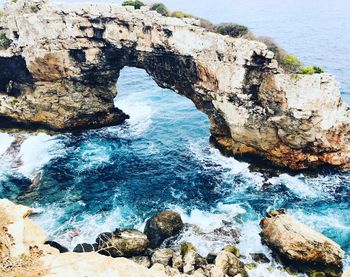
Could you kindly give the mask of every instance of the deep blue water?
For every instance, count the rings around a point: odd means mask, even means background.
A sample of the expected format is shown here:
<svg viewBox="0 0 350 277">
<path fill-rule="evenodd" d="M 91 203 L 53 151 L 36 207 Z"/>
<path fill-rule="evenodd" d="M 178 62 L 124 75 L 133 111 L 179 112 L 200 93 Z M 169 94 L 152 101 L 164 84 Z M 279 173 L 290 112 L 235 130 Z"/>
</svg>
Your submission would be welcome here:
<svg viewBox="0 0 350 277">
<path fill-rule="evenodd" d="M 285 208 L 293 215 L 335 240 L 350 254 L 350 174 L 329 172 L 324 172 L 308 177 L 301 174 L 294 176 L 284 173 L 266 179 L 262 172 L 249 170 L 249 164 L 224 157 L 209 144 L 209 122 L 206 116 L 195 109 L 191 101 L 168 90 L 159 88 L 143 70 L 132 68 L 124 68 L 117 85 L 119 92 L 115 103 L 132 117 L 124 125 L 89 131 L 76 135 L 21 134 L 25 140 L 18 150 L 10 154 L 3 154 L 17 135 L 0 133 L 0 197 L 10 198 L 17 202 L 36 207 L 41 213 L 35 219 L 48 233 L 50 237 L 69 247 L 74 247 L 77 242 L 93 242 L 98 233 L 122 226 L 142 229 L 147 218 L 157 212 L 167 208 L 179 211 L 186 222 L 197 224 L 205 231 L 209 232 L 222 225 L 222 220 L 232 221 L 241 231 L 242 237 L 239 246 L 243 254 L 262 251 L 269 254 L 269 250 L 260 244 L 258 222 L 268 209 Z M 323 66 L 340 80 L 344 99 L 350 99 L 350 58 L 350 21 L 348 16 L 349 4 L 345 1 L 332 2 L 323 0 L 319 1 L 299 2 L 289 0 L 245 1 L 200 1 L 167 0 L 169 6 L 208 18 L 214 22 L 232 21 L 247 24 L 256 34 L 274 37 L 283 47 L 301 57 L 305 62 Z M 191 240 L 202 254 L 222 247 L 228 242 L 218 239 L 211 241 L 205 237 L 195 236 L 189 230 L 180 240 Z M 285 276 L 282 272 L 275 270 L 271 275 L 263 265 L 251 272 L 252 276 Z M 40 179 L 39 186 L 31 187 L 32 179 Z M 268 188 L 263 184 L 267 182 L 272 183 Z M 72 232 L 80 234 L 72 238 Z M 347 256 L 344 262 L 349 265 Z"/>
</svg>

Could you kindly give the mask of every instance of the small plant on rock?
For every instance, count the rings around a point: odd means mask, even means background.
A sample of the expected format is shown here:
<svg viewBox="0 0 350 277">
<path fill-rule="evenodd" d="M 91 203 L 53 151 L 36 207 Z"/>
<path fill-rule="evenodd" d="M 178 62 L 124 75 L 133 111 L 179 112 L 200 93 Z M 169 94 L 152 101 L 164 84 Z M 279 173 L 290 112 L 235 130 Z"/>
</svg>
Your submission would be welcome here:
<svg viewBox="0 0 350 277">
<path fill-rule="evenodd" d="M 9 48 L 12 42 L 12 40 L 7 37 L 5 33 L 1 32 L 3 33 L 0 33 L 0 49 L 5 49 Z"/>
<path fill-rule="evenodd" d="M 302 65 L 302 64 L 299 59 L 295 56 L 290 54 L 286 54 L 288 55 L 285 55 L 279 59 L 279 63 L 284 70 L 289 73 L 300 73 Z"/>
<path fill-rule="evenodd" d="M 172 17 L 181 18 L 191 18 L 194 17 L 190 14 L 185 13 L 181 11 L 174 11 L 171 15 Z"/>
<path fill-rule="evenodd" d="M 308 66 L 304 67 L 301 71 L 302 74 L 307 75 L 317 74 L 324 73 L 324 70 L 322 68 L 314 66 Z"/>
<path fill-rule="evenodd" d="M 128 0 L 126 2 L 125 0 L 122 4 L 122 6 L 132 6 L 136 9 L 140 9 L 143 5 L 144 6 L 146 5 L 142 2 L 140 1 L 136 1 Z"/>
<path fill-rule="evenodd" d="M 156 3 L 151 6 L 150 10 L 154 10 L 155 11 L 163 16 L 167 16 L 169 15 L 169 11 L 166 6 L 162 3 Z"/>
<path fill-rule="evenodd" d="M 249 30 L 247 26 L 231 23 L 221 23 L 223 24 L 219 24 L 216 29 L 217 33 L 224 35 L 228 35 L 232 37 L 241 37 L 248 34 L 249 32 Z"/>
</svg>

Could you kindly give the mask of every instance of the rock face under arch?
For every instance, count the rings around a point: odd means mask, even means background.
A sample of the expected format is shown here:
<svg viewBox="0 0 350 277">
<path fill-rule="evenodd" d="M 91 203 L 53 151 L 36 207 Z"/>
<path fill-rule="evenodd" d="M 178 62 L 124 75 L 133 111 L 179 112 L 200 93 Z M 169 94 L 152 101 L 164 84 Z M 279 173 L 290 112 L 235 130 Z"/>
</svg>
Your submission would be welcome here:
<svg viewBox="0 0 350 277">
<path fill-rule="evenodd" d="M 90 128 L 120 123 L 129 116 L 114 106 L 113 100 L 117 93 L 115 85 L 121 69 L 125 66 L 144 68 L 161 87 L 169 88 L 193 101 L 198 109 L 207 114 L 211 122 L 211 133 L 216 142 L 228 151 L 237 154 L 257 154 L 278 164 L 297 169 L 324 164 L 350 169 L 350 124 L 349 109 L 340 96 L 338 82 L 329 74 L 301 75 L 285 74 L 279 67 L 273 53 L 262 43 L 215 34 L 180 19 L 163 17 L 152 11 L 135 10 L 111 4 L 58 5 L 36 0 L 27 1 L 19 0 L 15 3 L 9 2 L 5 5 L 6 15 L 1 18 L 1 25 L 8 38 L 12 40 L 11 48 L 0 50 L 0 125 L 7 126 L 44 127 L 59 130 Z"/>
</svg>

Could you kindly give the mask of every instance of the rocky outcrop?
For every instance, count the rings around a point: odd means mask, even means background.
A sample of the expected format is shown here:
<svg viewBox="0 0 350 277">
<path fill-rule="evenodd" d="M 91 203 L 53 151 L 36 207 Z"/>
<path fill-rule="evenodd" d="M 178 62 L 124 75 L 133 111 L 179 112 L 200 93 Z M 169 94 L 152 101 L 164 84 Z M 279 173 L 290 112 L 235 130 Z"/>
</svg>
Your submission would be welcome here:
<svg viewBox="0 0 350 277">
<path fill-rule="evenodd" d="M 146 235 L 141 232 L 136 230 L 122 229 L 117 229 L 112 233 L 106 233 L 100 234 L 96 241 L 98 245 L 98 251 L 103 254 L 114 257 L 129 257 L 139 255 L 145 252 L 148 247 L 150 243 Z"/>
<path fill-rule="evenodd" d="M 129 277 L 165 277 L 169 276 L 164 269 L 157 267 L 149 269 L 125 258 L 114 258 L 101 255 L 96 252 L 86 253 L 75 253 L 73 252 L 61 253 L 57 249 L 49 246 L 58 244 L 51 242 L 45 245 L 46 236 L 40 227 L 28 217 L 33 211 L 29 208 L 21 205 L 17 205 L 3 198 L 0 202 L 0 276 L 8 277 L 19 276 L 62 276 L 79 277 L 83 276 L 92 277 L 112 276 Z"/>
<path fill-rule="evenodd" d="M 178 234 L 184 226 L 181 217 L 178 213 L 171 211 L 165 211 L 158 214 L 147 220 L 144 232 L 150 240 L 151 247 L 155 248 L 156 247 L 160 246 L 162 242 L 166 239 Z"/>
<path fill-rule="evenodd" d="M 294 267 L 309 271 L 318 270 L 329 272 L 327 271 L 341 272 L 342 268 L 342 260 L 344 256 L 344 252 L 338 244 L 304 224 L 295 219 L 282 210 L 270 212 L 261 222 L 260 225 L 262 230 L 261 235 L 263 241 L 286 263 Z M 340 276 L 338 275 L 330 275 L 333 276 Z"/>
<path fill-rule="evenodd" d="M 8 1 L 5 7 L 5 15 L 1 17 L 1 32 L 8 48 L 0 50 L 0 114 L 2 126 L 46 127 L 58 130 L 96 127 L 120 123 L 128 117 L 114 105 L 113 100 L 117 93 L 115 84 L 118 79 L 120 70 L 125 66 L 144 68 L 160 87 L 169 88 L 193 101 L 198 109 L 207 114 L 211 122 L 211 133 L 214 141 L 229 153 L 238 154 L 255 154 L 266 158 L 277 164 L 297 169 L 323 164 L 327 164 L 346 169 L 350 168 L 350 147 L 349 140 L 350 124 L 349 109 L 340 96 L 338 84 L 330 74 L 298 75 L 285 73 L 279 67 L 273 55 L 263 43 L 211 33 L 202 28 L 189 24 L 184 20 L 160 16 L 156 12 L 132 9 L 112 4 L 57 5 L 41 0 Z"/>
</svg>

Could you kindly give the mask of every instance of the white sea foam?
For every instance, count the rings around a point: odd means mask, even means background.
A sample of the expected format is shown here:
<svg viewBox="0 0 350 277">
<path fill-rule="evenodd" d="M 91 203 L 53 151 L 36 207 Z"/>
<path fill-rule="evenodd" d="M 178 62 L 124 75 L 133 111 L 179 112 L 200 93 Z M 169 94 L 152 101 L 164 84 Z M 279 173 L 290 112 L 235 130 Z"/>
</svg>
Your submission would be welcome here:
<svg viewBox="0 0 350 277">
<path fill-rule="evenodd" d="M 100 212 L 93 215 L 85 213 L 73 216 L 63 224 L 58 223 L 58 219 L 62 217 L 64 218 L 67 211 L 65 207 L 59 207 L 54 204 L 49 207 L 36 209 L 42 213 L 34 219 L 35 221 L 44 228 L 45 232 L 49 235 L 49 238 L 61 244 L 71 250 L 73 250 L 76 245 L 80 243 L 94 243 L 99 234 L 105 232 L 111 232 L 118 227 L 133 224 L 137 230 L 142 226 L 144 226 L 141 221 L 136 218 L 129 208 L 120 206 L 115 207 L 112 211 L 106 212 Z M 73 205 L 82 206 L 86 206 L 82 201 L 78 201 Z"/>
<path fill-rule="evenodd" d="M 297 176 L 291 176 L 287 174 L 281 174 L 280 176 L 271 178 L 267 181 L 269 182 L 273 185 L 278 185 L 282 184 L 284 185 L 290 190 L 294 193 L 298 195 L 299 197 L 308 198 L 318 197 L 321 191 L 317 191 L 306 182 L 305 181 L 304 176 L 301 174 Z"/>
<path fill-rule="evenodd" d="M 9 147 L 14 140 L 14 137 L 8 134 L 4 133 L 0 133 L 0 156 L 5 153 L 5 152 Z"/>
<path fill-rule="evenodd" d="M 149 129 L 152 123 L 152 119 L 153 111 L 151 105 L 143 102 L 139 102 L 133 97 L 124 96 L 124 97 L 115 101 L 115 105 L 122 110 L 128 114 L 130 118 L 126 120 L 126 125 L 114 127 L 109 128 L 110 131 L 117 131 L 118 137 L 125 138 L 135 137 L 139 137 Z"/>
<path fill-rule="evenodd" d="M 29 178 L 33 178 L 40 169 L 46 164 L 54 157 L 61 155 L 64 151 L 63 147 L 59 140 L 53 137 L 46 134 L 40 133 L 39 134 L 33 135 L 28 136 L 22 144 L 20 149 L 19 156 L 22 162 L 22 165 L 18 167 L 17 171 L 23 175 Z"/>
</svg>

